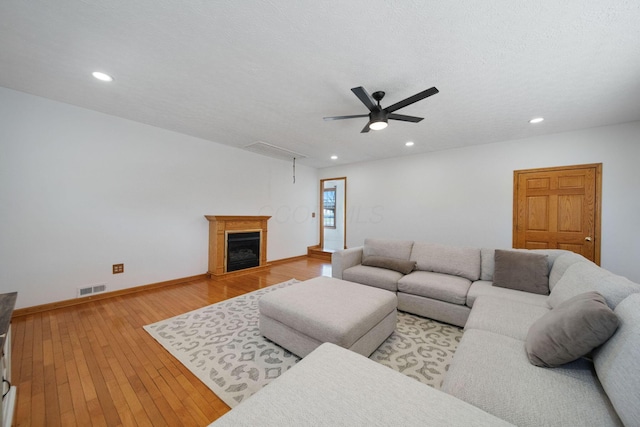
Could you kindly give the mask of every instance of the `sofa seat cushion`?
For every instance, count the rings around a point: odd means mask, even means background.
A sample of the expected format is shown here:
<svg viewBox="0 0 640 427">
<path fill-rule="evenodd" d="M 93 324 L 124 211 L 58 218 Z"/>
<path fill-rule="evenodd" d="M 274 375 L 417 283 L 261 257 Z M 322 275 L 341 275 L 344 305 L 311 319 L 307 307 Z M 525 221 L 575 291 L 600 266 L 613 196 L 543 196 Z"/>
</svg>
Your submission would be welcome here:
<svg viewBox="0 0 640 427">
<path fill-rule="evenodd" d="M 478 329 L 496 333 L 524 341 L 526 338 L 530 327 L 539 319 L 549 312 L 548 308 L 541 306 L 494 296 L 485 295 L 476 299 L 472 310 L 465 326 L 465 330 L 472 329 Z"/>
<path fill-rule="evenodd" d="M 606 343 L 594 351 L 593 358 L 596 371 L 601 382 L 618 414 L 627 426 L 640 426 L 640 420 L 640 361 L 640 292 L 626 298 L 619 304 L 614 311 L 620 323 L 618 330 Z"/>
<path fill-rule="evenodd" d="M 466 303 L 469 307 L 473 307 L 477 298 L 483 295 L 492 296 L 508 299 L 512 301 L 516 301 L 548 308 L 547 300 L 548 296 L 544 295 L 530 293 L 511 289 L 492 286 L 492 281 L 474 281 L 469 290 Z"/>
<path fill-rule="evenodd" d="M 622 424 L 596 376 L 590 361 L 580 359 L 555 369 L 540 368 L 530 364 L 526 355 L 523 341 L 491 332 L 475 329 L 465 331 L 443 384 L 443 390 L 494 415 L 521 427 L 532 426 L 621 426 Z"/>
<path fill-rule="evenodd" d="M 448 323 L 455 326 L 464 327 L 471 311 L 466 305 L 454 304 L 440 300 L 401 292 L 397 292 L 398 304 L 398 310 L 403 311 L 442 322 Z"/>
<path fill-rule="evenodd" d="M 563 275 L 558 281 L 551 292 L 548 298 L 548 302 L 551 307 L 555 307 L 569 299 L 585 292 L 591 291 L 595 291 L 601 294 L 605 299 L 609 307 L 614 310 L 621 301 L 631 294 L 640 292 L 640 285 L 635 283 L 624 277 L 616 275 L 592 263 L 576 262 L 568 267 Z"/>
<path fill-rule="evenodd" d="M 353 267 L 348 268 L 343 271 L 343 280 L 354 282 L 379 288 L 395 292 L 397 292 L 397 283 L 403 276 L 403 274 L 392 270 L 376 267 L 358 265 Z"/>
<path fill-rule="evenodd" d="M 453 275 L 463 277 L 473 281 L 479 279 L 480 275 L 481 262 L 480 257 L 480 249 L 475 248 L 448 246 L 436 244 L 415 242 L 413 246 L 410 259 L 416 262 L 416 270 L 420 270 Z"/>
<path fill-rule="evenodd" d="M 407 376 L 357 354 L 326 342 L 278 378 L 216 421 L 211 425 L 216 427 L 261 426 L 313 426 L 317 425 L 336 426 L 415 426 L 434 427 L 438 426 L 465 427 L 471 425 L 481 427 L 499 427 L 512 425 L 458 399 L 423 384 Z"/>
<path fill-rule="evenodd" d="M 466 301 L 467 293 L 471 284 L 471 281 L 462 277 L 445 274 L 423 271 L 415 271 L 403 277 L 398 282 L 398 291 L 401 292 L 430 298 L 455 304 L 464 305 Z"/>
</svg>

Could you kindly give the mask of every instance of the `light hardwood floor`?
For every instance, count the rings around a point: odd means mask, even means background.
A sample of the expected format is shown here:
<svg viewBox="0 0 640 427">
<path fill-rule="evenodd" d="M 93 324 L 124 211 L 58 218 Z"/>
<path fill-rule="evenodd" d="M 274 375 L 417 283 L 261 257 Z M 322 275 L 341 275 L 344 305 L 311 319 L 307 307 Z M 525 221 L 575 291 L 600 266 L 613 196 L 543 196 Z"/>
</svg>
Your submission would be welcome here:
<svg viewBox="0 0 640 427">
<path fill-rule="evenodd" d="M 304 258 L 274 265 L 263 271 L 221 280 L 201 280 L 150 290 L 16 318 L 13 322 L 12 379 L 18 390 L 14 426 L 205 426 L 230 410 L 223 402 L 178 361 L 166 352 L 142 327 L 151 323 L 293 278 L 304 280 L 321 275 L 330 275 L 330 263 L 316 259 Z"/>
</svg>

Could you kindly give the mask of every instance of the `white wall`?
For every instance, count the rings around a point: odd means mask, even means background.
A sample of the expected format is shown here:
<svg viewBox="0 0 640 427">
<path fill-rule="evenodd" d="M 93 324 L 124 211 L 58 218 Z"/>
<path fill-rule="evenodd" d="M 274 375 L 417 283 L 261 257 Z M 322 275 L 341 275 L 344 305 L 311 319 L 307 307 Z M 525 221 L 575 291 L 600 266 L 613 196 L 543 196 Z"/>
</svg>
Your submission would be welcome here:
<svg viewBox="0 0 640 427">
<path fill-rule="evenodd" d="M 106 282 L 110 291 L 201 274 L 207 272 L 208 222 L 203 215 L 274 215 L 269 222 L 268 260 L 273 260 L 306 254 L 306 247 L 318 242 L 318 222 L 309 214 L 317 208 L 318 181 L 317 170 L 298 165 L 296 181 L 293 185 L 291 164 L 241 150 L 14 91 L 0 88 L 0 292 L 18 291 L 18 308 L 74 298 L 77 287 Z M 125 274 L 111 275 L 111 265 L 124 262 Z"/>
<path fill-rule="evenodd" d="M 512 220 L 513 170 L 603 162 L 603 185 L 601 266 L 640 283 L 640 164 L 640 121 L 626 124 L 584 130 L 392 159 L 320 169 L 320 178 L 346 175 L 348 183 L 347 247 L 360 246 L 366 237 L 379 237 L 420 240 L 447 244 L 507 248 L 512 245 Z"/>
</svg>

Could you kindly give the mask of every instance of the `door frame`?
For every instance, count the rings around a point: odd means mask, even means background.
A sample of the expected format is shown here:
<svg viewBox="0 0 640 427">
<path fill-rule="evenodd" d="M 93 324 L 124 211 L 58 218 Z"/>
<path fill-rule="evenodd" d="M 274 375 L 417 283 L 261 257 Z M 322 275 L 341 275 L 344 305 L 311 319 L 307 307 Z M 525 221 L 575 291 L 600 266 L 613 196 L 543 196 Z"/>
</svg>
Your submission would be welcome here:
<svg viewBox="0 0 640 427">
<path fill-rule="evenodd" d="M 347 206 L 347 178 L 345 175 L 344 177 L 326 178 L 320 179 L 319 212 L 319 233 L 320 237 L 319 242 L 319 246 L 321 250 L 324 248 L 324 211 L 323 207 L 324 193 L 324 184 L 326 181 L 343 180 L 344 182 L 343 211 L 343 246 L 345 250 L 347 246 L 346 244 L 347 228 L 346 218 Z"/>
<path fill-rule="evenodd" d="M 593 240 L 594 248 L 594 262 L 600 266 L 601 248 L 601 233 L 602 191 L 602 163 L 587 164 L 564 166 L 540 168 L 521 170 L 514 170 L 513 199 L 513 212 L 512 245 L 515 249 L 517 243 L 518 211 L 518 184 L 520 175 L 527 173 L 567 171 L 570 170 L 592 168 L 595 170 L 595 183 L 594 220 Z"/>
</svg>

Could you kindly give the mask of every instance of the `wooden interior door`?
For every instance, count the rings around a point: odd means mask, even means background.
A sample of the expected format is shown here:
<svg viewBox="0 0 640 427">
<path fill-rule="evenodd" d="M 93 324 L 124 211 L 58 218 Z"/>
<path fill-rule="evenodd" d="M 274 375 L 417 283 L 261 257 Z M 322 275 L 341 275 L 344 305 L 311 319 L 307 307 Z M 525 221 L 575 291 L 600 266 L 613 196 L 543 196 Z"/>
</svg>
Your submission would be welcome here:
<svg viewBox="0 0 640 427">
<path fill-rule="evenodd" d="M 602 164 L 595 164 L 514 171 L 514 204 L 513 247 L 531 249 L 564 249 L 578 253 L 600 265 L 600 229 Z"/>
</svg>

